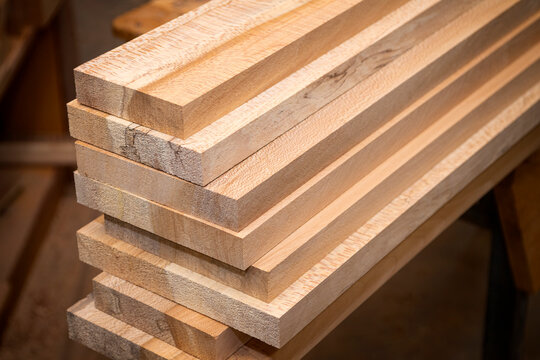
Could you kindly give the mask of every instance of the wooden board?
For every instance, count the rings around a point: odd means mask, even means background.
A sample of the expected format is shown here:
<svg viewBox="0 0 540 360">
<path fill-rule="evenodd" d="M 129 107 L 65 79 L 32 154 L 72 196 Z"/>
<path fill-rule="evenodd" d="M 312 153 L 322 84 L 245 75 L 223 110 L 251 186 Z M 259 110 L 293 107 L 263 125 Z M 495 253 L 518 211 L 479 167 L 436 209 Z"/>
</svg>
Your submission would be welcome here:
<svg viewBox="0 0 540 360">
<path fill-rule="evenodd" d="M 205 128 L 185 140 L 178 139 L 129 122 L 79 104 L 76 100 L 68 104 L 72 135 L 79 139 L 145 164 L 199 185 L 207 184 L 347 90 L 409 48 L 413 44 L 429 35 L 433 30 L 435 21 L 439 26 L 447 19 L 451 19 L 462 7 L 471 6 L 459 1 L 448 12 L 449 2 L 442 4 L 415 18 L 438 1 L 427 1 L 413 0 L 405 4 L 322 56 Z M 96 133 L 96 122 L 101 130 Z M 433 13 L 440 13 L 437 20 Z M 113 123 L 104 127 L 103 122 Z"/>
<path fill-rule="evenodd" d="M 122 188 L 129 191 L 122 193 L 110 187 L 99 186 L 100 190 L 106 188 L 116 195 L 121 194 L 131 205 L 122 207 L 115 206 L 121 202 L 106 201 L 107 197 L 114 195 L 94 193 L 97 188 L 79 186 L 79 201 L 122 220 L 208 255 L 243 270 L 327 205 L 347 188 L 351 186 L 369 170 L 367 166 L 357 173 L 348 172 L 350 176 L 344 179 L 341 171 L 334 171 L 331 164 L 328 169 L 299 188 L 241 231 L 236 233 L 148 201 L 136 196 L 141 188 L 154 189 L 159 180 L 151 174 L 168 177 L 162 173 L 147 172 L 143 178 L 128 172 L 124 174 Z M 273 148 L 271 159 L 282 159 L 284 155 L 294 153 L 298 157 L 294 164 L 305 173 L 311 164 L 315 164 L 325 158 L 333 157 L 327 149 L 342 146 L 353 141 L 353 134 L 369 135 L 369 127 L 374 128 L 391 118 L 383 114 L 399 113 L 398 102 L 408 103 L 421 96 L 419 90 L 428 86 L 435 76 L 439 82 L 454 72 L 454 67 L 467 59 L 464 54 L 474 54 L 479 45 L 489 43 L 494 30 L 509 27 L 507 16 L 503 16 L 471 39 L 471 42 L 464 42 L 440 62 L 434 61 L 438 58 L 430 48 L 422 48 L 407 59 L 406 63 L 416 68 L 419 73 L 411 78 L 402 71 L 394 71 L 402 68 L 403 63 L 396 61 L 394 70 L 373 77 L 365 85 L 364 91 L 358 93 L 356 101 L 349 103 L 348 110 L 357 106 L 367 111 L 341 127 L 335 117 L 322 117 L 310 128 L 304 127 L 304 122 L 268 146 Z M 79 155 L 78 161 L 81 170 L 87 174 L 92 167 L 108 180 L 120 171 L 123 162 L 96 161 L 91 157 L 84 163 Z M 268 171 L 275 162 L 259 161 L 258 155 L 264 160 L 268 153 L 259 154 L 243 162 L 242 169 L 248 179 Z M 339 128 L 330 137 L 310 149 L 309 155 L 298 153 L 298 147 L 291 151 L 299 138 L 312 139 L 322 134 L 319 120 L 324 120 L 323 130 Z M 481 15 L 487 21 L 497 9 L 478 6 L 458 20 L 456 25 L 463 25 L 465 19 L 481 28 Z M 167 209 L 157 222 L 156 217 L 148 216 L 147 209 L 137 213 L 133 209 L 145 207 L 149 204 L 156 209 Z M 178 190 L 174 190 L 177 178 L 174 182 L 168 183 L 171 187 L 160 185 L 160 189 L 172 189 L 172 193 L 161 191 L 157 193 L 167 195 L 156 200 L 161 204 L 166 197 L 172 198 Z M 439 36 L 471 31 L 465 25 L 457 28 L 443 29 Z M 198 204 L 218 208 L 223 206 L 195 193 L 194 198 L 201 200 Z M 380 87 L 395 86 L 404 81 L 407 85 L 396 88 L 398 98 L 389 95 Z M 274 195 L 284 188 L 267 181 L 262 186 L 272 191 L 266 193 Z M 250 197 L 251 202 L 244 207 L 247 213 L 265 200 Z M 437 44 L 450 47 L 452 43 L 437 36 Z M 506 14 L 511 16 L 522 14 L 523 8 L 518 7 Z M 373 99 L 366 98 L 365 94 L 368 89 L 375 95 Z M 231 173 L 231 178 L 238 184 L 238 173 Z M 255 243 L 249 239 L 264 238 L 264 242 Z M 126 180 L 141 178 L 148 180 L 132 182 Z M 311 211 L 296 212 L 300 206 Z M 280 139 L 289 143 L 287 147 L 281 146 Z M 336 180 L 339 187 L 327 186 Z M 85 182 L 101 186 L 98 182 L 89 180 Z M 164 216 L 173 217 L 174 225 Z M 206 239 L 213 242 L 208 247 L 205 243 Z M 375 101 L 377 106 L 368 106 Z M 415 89 L 414 94 L 409 89 Z M 184 193 L 190 193 L 187 188 Z M 347 167 L 341 166 L 342 171 Z"/>
<path fill-rule="evenodd" d="M 135 328 L 130 326 L 115 318 L 100 311 L 95 308 L 92 296 L 91 295 L 80 301 L 68 309 L 68 320 L 69 337 L 74 340 L 84 344 L 90 348 L 113 359 L 162 359 L 181 360 L 196 359 L 196 358 Z M 104 336 L 108 337 L 108 341 L 103 341 Z"/>
<path fill-rule="evenodd" d="M 118 278 L 102 273 L 94 279 L 94 295 L 96 308 L 147 333 L 152 334 L 163 341 L 201 359 L 226 359 L 247 341 L 250 337 L 209 318 L 163 298 L 158 298 L 152 293 Z M 149 317 L 153 318 L 152 323 L 144 320 Z"/>
<path fill-rule="evenodd" d="M 538 138 L 539 130 L 527 136 L 500 158 L 480 175 L 473 180 L 461 191 L 418 228 L 347 290 L 281 349 L 275 349 L 254 339 L 236 352 L 230 359 L 294 359 L 301 358 L 400 269 L 472 205 L 539 146 Z M 87 317 L 85 321 L 98 325 L 95 330 L 100 332 L 100 343 L 114 343 L 113 338 L 122 334 L 115 333 L 112 328 L 107 326 L 100 328 L 97 322 L 92 317 Z M 153 318 L 146 316 L 143 321 L 151 321 Z M 79 332 L 77 327 L 71 329 L 72 333 Z M 86 340 L 82 339 L 85 344 L 90 345 Z M 154 295 L 157 299 L 162 299 L 158 295 Z M 107 351 L 106 355 L 111 356 Z"/>
<path fill-rule="evenodd" d="M 517 57 L 520 41 L 516 41 L 490 51 L 478 60 L 466 66 L 444 82 L 430 94 L 392 121 L 400 124 L 393 134 L 406 134 L 407 128 L 417 130 L 427 128 L 422 134 L 394 154 L 335 201 L 262 257 L 244 272 L 240 272 L 210 258 L 110 217 L 106 217 L 105 227 L 110 235 L 156 255 L 225 284 L 264 301 L 269 302 L 324 256 L 329 251 L 384 205 L 390 201 L 443 157 L 459 141 L 489 120 L 491 114 L 501 109 L 540 79 L 537 65 L 518 77 L 519 73 L 536 61 L 540 47 L 536 46 L 488 82 L 491 73 L 498 71 L 513 58 L 510 53 Z M 350 161 L 341 161 L 354 169 L 361 166 Z M 521 35 L 536 35 L 534 27 Z M 465 97 L 470 91 L 470 87 L 478 89 Z M 465 98 L 459 103 L 459 94 Z M 492 94 L 496 95 L 483 104 Z M 445 112 L 453 106 L 454 110 Z M 523 39 L 519 35 L 516 40 Z"/>
<path fill-rule="evenodd" d="M 495 193 L 510 262 L 516 286 L 522 290 L 534 295 L 540 288 L 540 227 L 538 220 L 540 213 L 540 186 L 540 151 L 536 153 L 516 169 L 508 178 L 495 188 Z"/>
<path fill-rule="evenodd" d="M 81 260 L 108 272 L 215 319 L 276 347 L 281 347 L 286 343 L 374 265 L 467 184 L 540 123 L 540 106 L 535 106 L 540 92 L 540 84 L 537 84 L 467 140 L 402 194 L 384 208 L 297 280 L 271 302 L 267 303 L 190 271 L 180 266 L 138 249 L 106 234 L 101 221 L 91 223 L 78 232 L 79 252 Z"/>
<path fill-rule="evenodd" d="M 113 20 L 113 30 L 116 35 L 128 41 L 149 31 L 190 11 L 209 1 L 207 0 L 152 0 L 138 7 L 120 15 Z"/>
<path fill-rule="evenodd" d="M 213 1 L 138 38 L 76 68 L 75 75 L 77 97 L 81 103 L 105 112 L 183 139 L 188 137 L 346 40 L 407 0 L 395 0 L 382 2 L 375 0 L 284 0 L 273 2 L 258 0 Z"/>
</svg>

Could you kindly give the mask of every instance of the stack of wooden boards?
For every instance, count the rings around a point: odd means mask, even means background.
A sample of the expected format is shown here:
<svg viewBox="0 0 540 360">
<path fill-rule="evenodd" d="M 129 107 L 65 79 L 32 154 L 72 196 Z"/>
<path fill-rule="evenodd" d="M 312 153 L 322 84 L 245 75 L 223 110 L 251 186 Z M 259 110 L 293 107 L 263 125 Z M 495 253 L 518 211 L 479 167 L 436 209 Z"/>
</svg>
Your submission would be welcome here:
<svg viewBox="0 0 540 360">
<path fill-rule="evenodd" d="M 94 279 L 94 293 L 69 309 L 70 337 L 112 358 L 288 358 L 301 356 L 424 245 L 426 235 L 438 232 L 470 204 L 466 195 L 482 191 L 540 144 L 540 41 L 540 2 L 533 0 L 275 0 L 212 1 L 75 69 L 77 99 L 68 105 L 71 135 L 76 138 L 78 170 L 75 174 L 78 201 L 105 214 L 77 232 L 80 259 L 106 272 Z"/>
</svg>

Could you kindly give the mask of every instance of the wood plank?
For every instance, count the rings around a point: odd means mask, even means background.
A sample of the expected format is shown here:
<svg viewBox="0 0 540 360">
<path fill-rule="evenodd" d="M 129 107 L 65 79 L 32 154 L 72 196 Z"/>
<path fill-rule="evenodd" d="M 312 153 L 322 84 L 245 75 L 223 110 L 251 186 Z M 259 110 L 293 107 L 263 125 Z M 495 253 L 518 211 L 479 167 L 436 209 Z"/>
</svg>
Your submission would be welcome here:
<svg viewBox="0 0 540 360">
<path fill-rule="evenodd" d="M 175 221 L 161 216 L 158 223 L 145 210 L 141 213 L 135 213 L 131 210 L 149 204 L 158 209 L 166 208 L 142 199 L 129 192 L 139 193 L 138 188 L 155 188 L 154 184 L 159 183 L 158 178 L 149 176 L 153 172 L 145 173 L 145 182 L 131 182 L 127 180 L 141 178 L 127 172 L 123 178 L 122 189 L 129 189 L 121 194 L 132 204 L 124 207 L 116 207 L 114 202 L 105 202 L 106 195 L 93 193 L 96 188 L 78 186 L 79 201 L 90 207 L 97 208 L 110 215 L 205 254 L 243 270 L 327 205 L 362 176 L 362 171 L 355 177 L 352 172 L 346 180 L 339 177 L 340 188 L 326 186 L 328 177 L 322 176 L 314 181 L 318 186 L 306 183 L 246 227 L 237 233 L 169 209 L 164 213 Z M 280 137 L 268 146 L 273 148 L 271 159 L 281 159 L 292 153 L 297 157 L 295 165 L 305 173 L 311 165 L 332 155 L 325 149 L 343 146 L 353 138 L 352 134 L 369 135 L 370 127 L 374 130 L 382 123 L 390 120 L 384 114 L 400 113 L 396 108 L 398 102 L 408 103 L 421 96 L 417 90 L 428 87 L 434 77 L 442 80 L 453 73 L 453 67 L 463 61 L 463 54 L 475 53 L 479 44 L 489 43 L 493 30 L 506 28 L 508 17 L 502 16 L 489 27 L 468 42 L 464 42 L 447 58 L 443 57 L 444 61 L 432 63 L 437 57 L 430 48 L 423 48 L 409 57 L 405 62 L 414 67 L 418 66 L 419 75 L 411 78 L 402 71 L 402 63 L 396 61 L 394 71 L 373 77 L 365 85 L 364 91 L 359 91 L 354 102 L 345 101 L 342 109 L 367 108 L 367 113 L 362 113 L 340 128 L 335 113 L 318 119 L 311 128 L 304 127 L 305 121 L 289 132 L 283 139 L 289 146 L 281 146 Z M 262 161 L 268 154 L 259 154 L 242 163 L 242 170 L 248 179 L 261 173 L 268 174 L 275 162 Z M 456 25 L 472 24 L 481 28 L 481 16 L 487 22 L 497 9 L 479 6 L 456 21 Z M 114 177 L 121 167 L 124 162 L 116 162 L 111 169 L 105 161 L 97 162 L 91 157 L 84 164 L 78 157 L 79 166 L 87 174 L 91 166 L 98 167 L 101 175 Z M 336 132 L 310 149 L 309 155 L 298 153 L 297 139 L 314 139 L 322 134 L 321 125 L 324 130 L 338 127 Z M 451 36 L 462 30 L 467 33 L 472 30 L 466 26 L 442 28 L 435 44 L 428 42 L 432 46 L 452 47 L 451 42 L 443 41 L 440 36 Z M 193 198 L 198 199 L 197 204 L 215 209 L 224 205 L 219 202 L 215 202 L 194 192 Z M 398 98 L 385 96 L 387 92 L 380 87 L 396 86 L 404 81 L 406 85 L 396 89 Z M 247 213 L 265 200 L 249 197 L 251 201 L 243 208 Z M 266 180 L 262 186 L 277 193 L 284 188 Z M 522 13 L 523 8 L 518 7 L 507 13 L 511 18 Z M 174 183 L 169 183 L 173 190 L 166 197 L 175 197 Z M 298 213 L 295 209 L 301 206 L 311 210 Z M 365 96 L 367 90 L 375 95 L 371 100 Z M 250 239 L 265 238 L 264 243 L 250 241 Z M 232 173 L 230 178 L 238 180 L 237 173 Z M 369 105 L 384 96 L 374 107 Z M 330 175 L 336 175 L 341 173 L 329 171 Z M 205 240 L 212 241 L 210 245 L 205 245 Z M 153 175 L 165 176 L 162 172 Z M 76 176 L 78 182 L 83 178 Z M 161 196 L 158 202 L 163 203 Z M 187 188 L 184 193 L 190 193 Z M 437 64 L 432 67 L 428 64 Z"/>
<path fill-rule="evenodd" d="M 149 31 L 190 11 L 209 1 L 207 0 L 152 0 L 138 7 L 120 15 L 113 20 L 113 31 L 115 35 L 128 41 Z"/>
<path fill-rule="evenodd" d="M 250 337 L 205 316 L 163 298 L 158 298 L 152 293 L 106 273 L 102 273 L 93 280 L 95 304 L 96 308 L 122 321 L 158 338 L 168 344 L 176 347 L 200 359 L 226 359 L 245 343 Z M 153 318 L 153 322 L 145 322 L 145 318 Z"/>
<path fill-rule="evenodd" d="M 69 337 L 73 340 L 84 344 L 88 347 L 112 359 L 152 359 L 169 360 L 197 359 L 188 354 L 114 318 L 96 309 L 91 294 L 88 297 L 78 302 L 68 309 L 68 321 Z"/>
<path fill-rule="evenodd" d="M 260 147 L 245 144 L 255 144 L 261 134 L 269 133 L 269 126 L 281 126 L 282 121 L 273 121 L 275 114 L 269 108 L 253 111 L 253 101 L 259 107 L 273 107 L 288 91 L 292 85 L 297 86 L 296 91 L 303 96 L 302 90 L 309 85 L 311 77 L 293 76 L 287 82 L 287 86 L 277 86 L 242 106 L 229 117 L 225 117 L 184 142 L 166 135 L 88 108 L 72 103 L 67 107 L 70 114 L 72 136 L 94 145 L 199 184 L 201 180 L 186 176 L 186 172 L 196 171 L 206 160 L 197 155 L 199 151 L 208 151 L 204 158 L 220 160 L 210 165 L 220 167 L 219 173 L 229 169 L 231 165 L 251 154 Z M 297 144 L 295 152 L 291 151 L 286 137 L 282 136 L 274 148 L 286 150 L 279 151 L 270 146 L 265 147 L 260 156 L 266 152 L 272 162 L 267 162 L 272 168 L 253 172 L 253 165 L 246 160 L 208 186 L 224 196 L 214 196 L 198 206 L 190 206 L 184 198 L 180 203 L 186 204 L 181 211 L 189 212 L 193 209 L 202 209 L 194 215 L 235 230 L 240 229 L 323 168 L 342 153 L 362 139 L 369 130 L 359 131 L 357 137 L 346 136 L 334 134 L 340 127 L 337 120 L 332 124 L 318 124 L 316 130 L 310 129 L 313 123 L 321 122 L 321 114 L 314 115 L 308 124 L 296 126 L 290 133 L 311 134 L 311 141 Z M 455 46 L 464 40 L 463 35 L 448 36 L 457 32 L 453 27 L 437 32 L 446 21 L 432 18 L 430 22 L 421 27 L 420 38 L 409 36 L 397 40 L 397 45 L 386 48 L 376 46 L 373 52 L 377 55 L 372 58 L 378 65 L 390 60 L 404 50 L 409 53 L 408 61 L 400 57 L 393 64 L 377 71 L 378 75 L 355 88 L 358 95 L 342 96 L 341 103 L 356 104 L 361 108 L 354 107 L 347 113 L 331 111 L 334 117 L 338 114 L 343 116 L 342 121 L 359 114 L 368 107 L 381 100 L 382 94 L 368 100 L 368 104 L 355 98 L 384 85 L 382 93 L 396 90 L 391 84 L 401 84 L 405 79 L 385 80 L 395 76 L 397 70 L 410 69 L 412 74 L 418 71 L 417 63 L 431 59 L 429 55 L 419 53 L 430 47 Z M 456 63 L 456 71 L 469 55 L 481 50 L 503 30 L 492 29 L 492 33 L 484 32 L 485 38 L 453 58 L 450 64 Z M 238 123 L 230 117 L 254 114 L 267 114 L 272 118 L 271 125 L 250 128 L 254 131 L 244 131 L 245 122 Z M 536 2 L 520 2 L 521 10 L 514 11 L 513 18 L 509 15 L 507 21 L 516 23 L 535 12 L 538 7 Z M 448 22 L 461 9 L 453 2 L 444 4 L 451 9 L 442 12 Z M 315 162 L 306 153 L 317 144 L 319 149 L 334 148 L 335 152 L 318 151 Z M 424 79 L 416 84 L 414 95 L 434 80 Z M 387 104 L 372 113 L 384 113 L 386 108 L 392 109 L 400 104 Z M 332 59 L 352 50 L 346 46 L 342 46 Z M 413 49 L 414 42 L 434 33 L 432 37 Z M 357 40 L 370 43 L 371 35 L 362 33 Z M 306 110 L 294 107 L 293 115 L 287 113 L 287 119 Z M 293 165 L 302 168 L 302 178 L 293 170 L 289 170 Z M 320 100 L 319 87 L 312 97 L 317 105 Z M 264 184 L 268 188 L 282 190 L 259 193 Z M 182 189 L 191 185 L 187 182 L 176 185 Z M 204 203 L 218 203 L 219 206 L 204 207 Z M 338 140 L 331 142 L 329 133 L 333 133 Z M 191 161 L 184 157 L 194 154 L 195 158 Z M 229 162 L 225 159 L 232 155 L 236 160 Z M 327 68 L 333 61 L 324 60 Z M 330 82 L 331 94 L 336 87 Z M 267 137 L 262 143 L 266 143 L 274 137 Z M 225 209 L 214 215 L 215 209 Z M 322 64 L 312 69 L 325 68 Z M 259 204 L 255 207 L 249 208 L 250 204 Z M 301 118 L 310 114 L 309 110 Z M 280 132 L 290 127 L 284 126 Z M 231 142 L 224 140 L 230 136 Z M 396 22 L 404 19 L 397 17 Z M 225 211 L 231 214 L 219 214 Z M 301 99 L 303 105 L 307 100 Z M 320 129 L 335 129 L 325 131 Z"/>
<path fill-rule="evenodd" d="M 289 342 L 279 350 L 253 339 L 233 355 L 230 359 L 294 359 L 301 358 L 369 297 L 392 276 L 415 256 L 436 237 L 531 153 L 539 147 L 538 138 L 540 132 L 536 131 L 528 135 L 499 159 L 480 175 L 473 180 L 461 191 L 418 228 L 347 290 Z M 100 339 L 101 342 L 110 343 L 110 332 Z M 151 318 L 145 316 L 144 320 L 149 321 Z M 157 299 L 164 299 L 154 294 Z M 87 321 L 92 322 L 90 317 Z"/>
<path fill-rule="evenodd" d="M 180 266 L 138 249 L 106 234 L 101 220 L 91 223 L 78 232 L 79 252 L 81 260 L 110 273 L 215 319 L 276 347 L 281 347 L 286 343 L 383 257 L 473 179 L 540 123 L 540 106 L 535 106 L 536 96 L 540 94 L 540 83 L 493 118 L 493 119 L 408 189 L 367 222 L 316 265 L 309 270 L 270 303 L 264 302 L 188 270 Z"/>
<path fill-rule="evenodd" d="M 520 166 L 495 189 L 496 198 L 510 262 L 516 286 L 522 290 L 532 294 L 540 290 L 540 227 L 538 220 L 540 213 L 540 189 L 538 185 L 540 181 L 540 153 L 539 151 Z"/>
<path fill-rule="evenodd" d="M 285 0 L 274 2 L 255 0 L 242 0 L 234 2 L 224 1 L 211 2 L 95 59 L 75 68 L 77 98 L 83 104 L 174 136 L 185 139 L 341 43 L 406 1 L 396 0 L 382 2 L 374 0 L 316 0 L 307 2 L 303 0 Z"/>
<path fill-rule="evenodd" d="M 492 79 L 485 81 L 491 76 L 484 72 L 491 66 L 489 61 L 503 65 L 513 57 L 509 54 L 519 55 L 514 46 L 503 46 L 499 51 L 495 51 L 484 61 L 466 67 L 446 81 L 437 89 L 399 116 L 394 121 L 399 124 L 389 138 L 396 138 L 396 134 L 405 135 L 407 128 L 417 130 L 428 129 L 389 158 L 340 197 L 263 256 L 243 273 L 221 263 L 169 241 L 106 216 L 105 226 L 110 235 L 156 255 L 225 284 L 264 301 L 269 302 L 286 288 L 354 230 L 440 160 L 457 143 L 488 121 L 491 115 L 510 103 L 540 79 L 536 74 L 538 65 L 514 79 L 517 74 L 528 67 L 527 60 L 523 65 L 519 59 Z M 537 59 L 540 47 L 531 49 L 524 57 L 535 63 Z M 360 158 L 359 163 L 351 162 L 350 157 L 344 163 L 350 169 L 357 169 L 365 160 Z M 464 96 L 469 92 L 468 87 L 480 87 L 458 104 L 456 94 Z M 536 30 L 532 27 L 529 34 L 536 38 Z M 446 109 L 456 106 L 454 110 L 445 113 Z M 494 66 L 492 71 L 497 71 L 498 67 Z M 456 99 L 448 104 L 448 99 Z M 492 94 L 496 94 L 485 103 Z M 338 177 L 344 179 L 346 174 Z M 377 153 L 373 149 L 370 154 Z"/>
<path fill-rule="evenodd" d="M 390 13 L 340 45 L 213 123 L 184 141 L 129 122 L 79 104 L 76 100 L 68 105 L 72 135 L 79 139 L 174 175 L 199 185 L 206 185 L 256 151 L 340 95 L 403 52 L 412 44 L 426 37 L 433 31 L 426 23 L 435 23 L 434 12 L 440 12 L 439 26 L 462 8 L 470 5 L 460 2 L 455 3 L 452 11 L 448 11 L 449 3 L 442 4 L 415 19 L 419 15 L 438 1 L 428 1 L 412 0 Z M 96 134 L 96 122 L 101 130 Z M 113 123 L 105 127 L 104 122 Z M 339 77 L 339 86 L 335 85 Z"/>
<path fill-rule="evenodd" d="M 28 141 L 6 142 L 0 142 L 0 164 L 9 164 L 20 165 L 24 164 L 39 165 L 64 166 L 76 166 L 75 147 L 71 138 L 65 140 L 43 141 Z"/>
</svg>

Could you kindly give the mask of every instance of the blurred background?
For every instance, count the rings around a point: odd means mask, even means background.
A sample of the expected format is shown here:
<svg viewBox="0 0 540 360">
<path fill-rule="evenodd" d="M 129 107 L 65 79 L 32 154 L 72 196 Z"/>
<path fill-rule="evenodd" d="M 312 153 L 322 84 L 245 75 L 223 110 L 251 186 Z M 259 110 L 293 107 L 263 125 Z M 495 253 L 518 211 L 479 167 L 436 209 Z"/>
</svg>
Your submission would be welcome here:
<svg viewBox="0 0 540 360">
<path fill-rule="evenodd" d="M 103 359 L 99 355 L 69 340 L 66 327 L 66 308 L 91 292 L 91 279 L 99 272 L 78 261 L 75 232 L 99 214 L 76 203 L 72 175 L 75 165 L 73 141 L 69 136 L 65 103 L 75 98 L 72 68 L 205 2 L 201 0 L 29 0 L 0 0 L 0 316 L 0 359 Z M 481 359 L 491 234 L 489 229 L 472 223 L 465 217 L 454 224 L 345 321 L 308 355 L 308 359 Z M 540 360 L 540 296 L 536 295 L 530 300 L 524 343 L 524 358 Z"/>
</svg>

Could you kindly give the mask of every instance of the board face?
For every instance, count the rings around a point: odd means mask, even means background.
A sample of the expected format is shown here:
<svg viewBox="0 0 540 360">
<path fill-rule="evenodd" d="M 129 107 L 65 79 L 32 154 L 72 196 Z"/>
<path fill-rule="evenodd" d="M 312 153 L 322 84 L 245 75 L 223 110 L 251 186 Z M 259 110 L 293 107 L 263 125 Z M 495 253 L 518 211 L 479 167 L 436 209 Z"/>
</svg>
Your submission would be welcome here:
<svg viewBox="0 0 540 360">
<path fill-rule="evenodd" d="M 509 65 L 530 48 L 538 28 L 534 17 L 514 30 L 446 80 L 420 100 L 404 111 L 404 115 L 396 117 L 396 131 L 403 135 L 408 131 L 423 132 L 422 124 L 431 125 L 431 133 L 435 133 L 436 123 L 444 123 L 434 118 L 443 115 L 448 119 L 459 118 L 458 111 L 445 112 L 459 105 L 465 118 L 452 129 L 461 137 L 466 136 L 466 131 L 473 131 L 472 123 L 482 124 L 482 116 L 478 115 L 480 109 L 485 111 L 490 107 L 482 104 L 493 94 L 488 104 L 495 110 L 517 96 L 528 86 L 528 82 L 535 79 L 534 69 L 514 80 L 515 75 L 528 67 L 527 62 Z M 340 231 L 347 231 L 349 225 L 340 225 L 336 228 L 329 224 L 317 232 L 309 231 L 309 227 L 301 227 L 262 257 L 244 272 L 239 272 L 219 262 L 106 215 L 105 224 L 107 232 L 114 237 L 241 291 L 249 295 L 268 302 L 278 295 L 331 249 L 340 239 L 338 235 Z M 407 164 L 404 160 L 401 167 L 385 166 L 390 172 L 377 171 L 365 177 L 357 187 L 365 189 L 358 203 L 370 202 L 365 208 L 377 208 L 377 201 L 384 203 L 387 198 L 407 185 L 407 174 L 426 171 L 438 157 L 444 154 L 444 144 L 452 141 L 441 135 L 439 139 L 432 142 L 431 146 L 439 150 L 431 153 L 430 147 L 421 151 L 416 150 L 420 154 L 424 153 L 421 165 L 412 160 Z M 347 224 L 360 224 L 370 211 L 355 213 L 354 218 Z M 413 146 L 407 146 L 402 159 L 413 159 Z M 316 218 L 331 218 L 332 214 L 324 209 Z M 427 137 L 419 137 L 416 144 L 428 144 Z M 441 127 L 438 132 L 448 135 L 451 131 Z M 331 238 L 324 236 L 324 232 L 333 234 Z M 392 183 L 392 178 L 399 179 L 399 183 Z M 426 120 L 433 115 L 433 121 Z M 322 225 L 325 220 L 318 220 Z"/>
<path fill-rule="evenodd" d="M 357 33 L 381 17 L 403 4 L 405 0 L 380 1 L 372 0 L 349 0 L 345 1 L 327 0 L 282 0 L 277 2 L 242 0 L 238 2 L 211 2 L 138 38 L 75 69 L 75 79 L 78 99 L 84 104 L 165 133 L 185 139 Z"/>
<path fill-rule="evenodd" d="M 205 316 L 163 298 L 156 298 L 155 294 L 108 274 L 102 273 L 93 280 L 93 293 L 96 308 L 153 336 L 200 359 L 209 360 L 222 360 L 227 358 L 245 343 L 250 337 Z M 140 321 L 149 318 L 153 321 Z"/>
<path fill-rule="evenodd" d="M 129 223 L 238 268 L 244 270 L 310 218 L 315 213 L 323 208 L 341 192 L 321 181 L 321 187 L 316 188 L 307 183 L 250 224 L 240 232 L 236 233 L 183 214 L 177 211 L 146 200 L 139 196 L 77 175 L 77 181 L 79 192 L 79 201 Z M 362 105 L 375 122 L 380 121 L 381 112 L 393 112 L 397 102 L 394 95 L 401 94 L 405 103 L 411 101 L 409 88 L 417 90 L 439 76 L 436 82 L 440 81 L 462 61 L 468 61 L 464 55 L 474 53 L 477 44 L 485 41 L 484 35 L 493 35 L 492 31 L 502 31 L 513 24 L 515 17 L 523 17 L 523 8 L 527 3 L 520 4 L 498 18 L 496 17 L 510 7 L 513 3 L 502 3 L 486 12 L 481 3 L 419 45 L 418 52 L 411 51 L 385 69 L 380 74 L 363 83 L 364 88 L 376 93 L 371 101 L 376 103 L 372 106 Z M 312 157 L 302 156 L 303 161 L 311 161 L 315 158 L 320 159 L 328 145 L 344 144 L 342 139 L 347 138 L 350 142 L 349 130 L 361 131 L 348 124 L 338 129 L 343 138 L 332 136 L 333 143 L 324 142 L 312 153 Z M 416 75 L 392 71 L 404 68 L 404 63 L 416 67 Z M 146 215 L 145 210 L 135 211 L 149 206 L 158 214 L 159 221 Z M 354 119 L 357 126 L 365 126 L 369 115 L 364 114 Z M 335 118 L 319 117 L 323 120 L 330 121 L 329 127 L 336 126 Z M 301 204 L 312 210 L 301 212 L 294 211 Z M 277 138 L 272 144 L 277 150 L 289 149 L 280 146 Z M 386 84 L 398 87 L 395 91 L 387 94 Z M 119 197 L 131 204 L 120 208 L 113 205 L 122 203 Z M 475 35 L 475 31 L 492 21 L 492 27 L 487 27 Z M 442 45 L 439 54 L 434 54 L 433 46 Z M 305 131 L 307 122 L 303 122 L 297 128 Z M 347 186 L 353 185 L 357 178 L 351 177 Z M 320 133 L 320 127 L 315 126 L 312 133 Z M 116 198 L 120 201 L 105 201 L 106 198 Z M 290 131 L 286 136 L 294 138 L 294 132 Z M 248 164 L 245 169 L 257 169 Z M 255 199 L 251 199 L 253 204 L 259 204 Z M 208 247 L 203 241 L 211 241 Z M 471 36 L 470 43 L 464 40 Z M 358 96 L 366 97 L 362 91 Z M 324 191 L 309 191 L 313 189 L 320 189 Z M 138 183 L 139 188 L 145 185 Z M 148 182 L 151 186 L 156 182 Z M 387 75 L 397 76 L 388 78 Z M 199 239 L 194 243 L 193 238 Z"/>
<path fill-rule="evenodd" d="M 150 290 L 162 296 L 189 307 L 277 347 L 281 347 L 337 298 L 339 294 L 355 282 L 413 231 L 477 176 L 527 134 L 535 129 L 533 135 L 537 137 L 537 126 L 540 121 L 538 101 L 540 94 L 540 85 L 536 84 L 502 111 L 494 115 L 493 119 L 465 141 L 424 176 L 372 218 L 270 303 L 263 302 L 196 274 L 177 265 L 135 248 L 106 234 L 102 222 L 93 222 L 78 232 L 81 260 Z M 309 301 L 310 307 L 304 306 Z"/>
<path fill-rule="evenodd" d="M 437 0 L 412 0 L 385 16 L 343 43 L 198 132 L 184 140 L 167 135 L 82 105 L 76 99 L 67 105 L 73 137 L 165 172 L 201 186 L 206 185 L 346 91 L 383 65 L 422 35 L 428 27 L 422 23 L 433 21 L 433 13 L 442 13 L 450 19 L 452 12 L 444 11 L 449 6 Z M 391 55 L 384 49 L 393 49 Z M 454 11 L 460 9 L 457 2 Z M 338 77 L 340 86 L 335 86 Z"/>
<path fill-rule="evenodd" d="M 243 359 L 247 357 L 258 359 L 288 359 L 303 356 L 383 284 L 405 264 L 423 249 L 434 238 L 445 228 L 454 221 L 496 183 L 497 183 L 540 146 L 538 142 L 539 130 L 528 135 L 469 184 L 461 192 L 455 196 L 378 263 L 304 328 L 288 343 L 278 350 L 258 341 L 253 339 L 235 353 L 230 359 Z M 110 337 L 116 335 L 113 327 L 105 327 L 108 331 L 102 332 L 99 322 L 92 317 L 84 316 L 75 307 L 70 310 L 75 315 L 93 324 L 99 333 L 101 343 L 113 343 L 118 340 Z M 78 335 L 85 327 L 70 321 L 70 335 L 89 347 L 88 338 Z M 109 357 L 110 353 L 101 352 Z"/>
<path fill-rule="evenodd" d="M 68 309 L 67 319 L 70 339 L 80 342 L 93 350 L 113 359 L 145 359 L 176 360 L 194 360 L 198 359 L 164 342 L 156 339 L 140 330 L 96 309 L 92 294 L 81 300 Z M 114 346 L 107 345 L 114 344 Z"/>
</svg>

